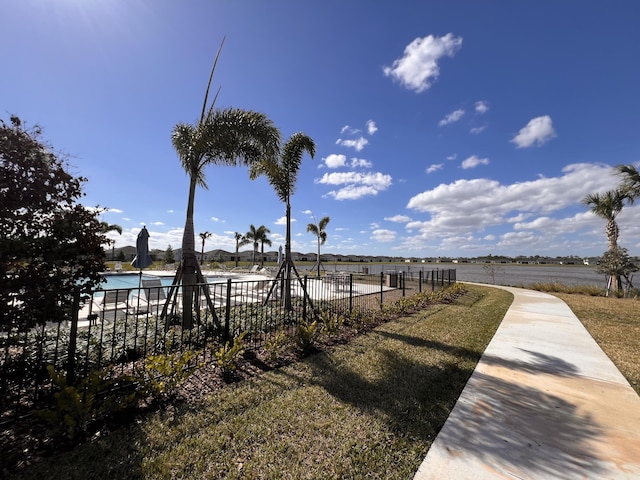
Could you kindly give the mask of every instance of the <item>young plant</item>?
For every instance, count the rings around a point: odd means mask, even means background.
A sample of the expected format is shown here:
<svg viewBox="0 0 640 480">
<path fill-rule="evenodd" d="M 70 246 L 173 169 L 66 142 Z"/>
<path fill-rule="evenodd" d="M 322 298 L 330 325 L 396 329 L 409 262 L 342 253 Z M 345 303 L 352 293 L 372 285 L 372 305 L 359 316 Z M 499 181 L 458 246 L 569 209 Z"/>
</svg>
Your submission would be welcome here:
<svg viewBox="0 0 640 480">
<path fill-rule="evenodd" d="M 244 330 L 241 334 L 234 338 L 232 346 L 228 341 L 224 343 L 226 344 L 213 352 L 213 353 L 218 365 L 221 369 L 225 381 L 231 381 L 233 377 L 233 373 L 236 371 L 238 359 L 245 353 L 245 346 L 244 339 L 248 332 Z"/>
<path fill-rule="evenodd" d="M 197 356 L 198 352 L 188 350 L 180 354 L 160 354 L 147 357 L 144 361 L 142 370 L 137 370 L 137 377 L 143 388 L 150 395 L 157 398 L 166 398 L 172 394 L 177 386 L 196 371 L 201 364 L 191 365 L 193 358 Z"/>
<path fill-rule="evenodd" d="M 344 324 L 344 317 L 337 313 L 326 310 L 320 314 L 321 328 L 322 332 L 328 334 L 330 337 L 339 333 Z"/>
<path fill-rule="evenodd" d="M 94 370 L 77 385 L 68 385 L 65 374 L 56 372 L 53 366 L 49 365 L 47 369 L 53 382 L 60 390 L 54 394 L 55 402 L 51 409 L 38 411 L 38 416 L 47 422 L 53 429 L 55 433 L 66 435 L 70 440 L 75 441 L 89 430 L 92 423 L 114 414 L 132 405 L 136 398 L 136 392 L 127 393 L 124 389 L 115 387 L 123 387 L 122 383 L 126 382 L 130 379 L 107 379 L 104 371 Z"/>
<path fill-rule="evenodd" d="M 296 332 L 295 341 L 298 346 L 302 350 L 304 354 L 308 354 L 313 350 L 316 339 L 318 334 L 316 321 L 309 323 L 303 321 L 298 324 Z"/>
<path fill-rule="evenodd" d="M 265 349 L 268 353 L 271 361 L 275 360 L 287 349 L 289 341 L 287 334 L 284 332 L 280 332 L 268 338 L 265 343 Z"/>
</svg>

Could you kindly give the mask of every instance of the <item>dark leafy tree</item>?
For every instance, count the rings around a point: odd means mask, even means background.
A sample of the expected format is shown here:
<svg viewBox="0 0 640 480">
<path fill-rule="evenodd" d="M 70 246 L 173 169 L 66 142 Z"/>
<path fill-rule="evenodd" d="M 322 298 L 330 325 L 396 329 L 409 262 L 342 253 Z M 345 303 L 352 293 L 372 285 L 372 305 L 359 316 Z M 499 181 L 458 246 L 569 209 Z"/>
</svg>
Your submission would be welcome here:
<svg viewBox="0 0 640 480">
<path fill-rule="evenodd" d="M 100 272 L 104 271 L 105 252 L 103 247 L 107 242 L 103 226 L 97 218 L 103 211 L 84 207 L 79 201 L 83 197 L 82 186 L 86 179 L 68 174 L 65 161 L 40 139 L 41 131 L 38 127 L 26 129 L 18 117 L 12 116 L 8 124 L 0 119 L 0 264 L 0 320 L 2 328 L 15 327 L 27 329 L 46 321 L 60 321 L 69 313 L 68 294 L 77 288 L 81 294 L 90 294 L 102 280 Z"/>
<path fill-rule="evenodd" d="M 168 245 L 164 255 L 164 260 L 165 264 L 173 264 L 175 261 L 175 257 L 174 252 L 171 246 L 172 245 Z"/>
</svg>

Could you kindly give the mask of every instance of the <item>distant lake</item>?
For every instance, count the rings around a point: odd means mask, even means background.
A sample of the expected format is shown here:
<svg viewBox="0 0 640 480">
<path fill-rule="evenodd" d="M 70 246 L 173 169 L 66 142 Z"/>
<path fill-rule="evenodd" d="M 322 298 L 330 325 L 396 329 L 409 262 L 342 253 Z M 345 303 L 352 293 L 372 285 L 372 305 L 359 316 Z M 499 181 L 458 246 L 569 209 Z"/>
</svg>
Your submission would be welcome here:
<svg viewBox="0 0 640 480">
<path fill-rule="evenodd" d="M 531 265 L 509 264 L 494 264 L 497 269 L 495 277 L 495 284 L 514 286 L 526 286 L 536 283 L 549 283 L 556 282 L 568 285 L 606 285 L 605 275 L 596 272 L 595 267 L 580 265 Z M 450 263 L 430 264 L 412 263 L 388 264 L 373 263 L 349 264 L 332 263 L 322 265 L 328 271 L 364 272 L 366 268 L 369 274 L 378 274 L 389 271 L 405 272 L 417 276 L 421 269 L 425 271 L 455 269 L 457 280 L 462 281 L 485 283 L 492 283 L 492 276 L 484 270 L 484 264 Z"/>
</svg>

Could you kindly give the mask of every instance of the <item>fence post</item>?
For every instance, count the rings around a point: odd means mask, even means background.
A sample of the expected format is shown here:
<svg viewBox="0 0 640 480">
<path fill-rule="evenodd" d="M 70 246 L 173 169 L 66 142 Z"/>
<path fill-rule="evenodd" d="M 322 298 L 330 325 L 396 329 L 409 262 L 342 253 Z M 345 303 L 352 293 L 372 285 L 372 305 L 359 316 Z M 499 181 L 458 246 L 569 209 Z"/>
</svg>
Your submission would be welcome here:
<svg viewBox="0 0 640 480">
<path fill-rule="evenodd" d="M 303 277 L 303 320 L 306 324 L 307 320 L 307 282 L 308 276 L 305 274 Z"/>
<path fill-rule="evenodd" d="M 432 270 L 431 273 L 431 280 L 432 292 L 435 291 L 435 286 L 436 278 L 435 280 L 436 275 L 436 271 Z"/>
<path fill-rule="evenodd" d="M 405 297 L 406 295 L 405 281 L 405 277 L 406 273 L 401 271 L 400 273 L 399 271 L 399 281 L 401 282 L 402 288 L 402 296 Z"/>
<path fill-rule="evenodd" d="M 349 313 L 350 317 L 352 315 L 353 305 L 353 274 L 350 273 L 349 276 Z"/>
<path fill-rule="evenodd" d="M 231 302 L 231 293 L 232 283 L 231 278 L 227 279 L 226 302 L 225 314 L 224 327 L 224 336 L 223 340 L 229 340 L 230 332 L 230 324 Z"/>
<path fill-rule="evenodd" d="M 80 306 L 80 292 L 78 288 L 73 290 L 73 299 L 71 315 L 71 321 L 70 336 L 68 350 L 67 377 L 67 384 L 73 384 L 75 376 L 75 356 L 77 343 L 78 321 Z"/>
<path fill-rule="evenodd" d="M 384 281 L 384 272 L 381 272 L 380 275 L 380 305 L 382 311 L 383 301 Z"/>
<path fill-rule="evenodd" d="M 423 272 L 423 270 L 422 269 L 417 273 L 419 273 L 419 277 L 418 279 L 419 283 L 418 288 L 419 293 L 423 292 L 422 291 Z"/>
</svg>

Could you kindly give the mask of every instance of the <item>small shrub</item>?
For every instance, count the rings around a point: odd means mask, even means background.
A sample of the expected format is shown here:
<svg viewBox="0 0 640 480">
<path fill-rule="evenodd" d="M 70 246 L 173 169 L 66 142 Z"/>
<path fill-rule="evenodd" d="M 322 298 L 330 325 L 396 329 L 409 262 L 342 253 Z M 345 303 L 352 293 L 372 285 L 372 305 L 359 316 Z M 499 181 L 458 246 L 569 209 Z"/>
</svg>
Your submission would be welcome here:
<svg viewBox="0 0 640 480">
<path fill-rule="evenodd" d="M 285 332 L 281 332 L 271 336 L 266 340 L 264 348 L 269 355 L 270 360 L 273 361 L 277 359 L 288 347 L 289 339 Z"/>
<path fill-rule="evenodd" d="M 197 356 L 198 352 L 188 350 L 179 354 L 162 354 L 150 356 L 144 360 L 142 368 L 136 371 L 136 376 L 144 391 L 148 394 L 155 398 L 166 398 L 172 394 L 178 385 L 195 372 L 202 364 L 191 365 L 193 358 Z"/>
<path fill-rule="evenodd" d="M 92 423 L 120 411 L 132 405 L 136 398 L 136 392 L 125 393 L 123 386 L 131 379 L 105 379 L 105 372 L 94 370 L 78 385 L 69 385 L 64 374 L 56 372 L 53 366 L 49 365 L 47 369 L 53 382 L 60 390 L 54 394 L 55 403 L 51 409 L 38 411 L 38 416 L 47 422 L 56 434 L 66 435 L 70 440 L 74 441 L 87 432 Z"/>
<path fill-rule="evenodd" d="M 238 359 L 244 354 L 245 346 L 244 339 L 248 332 L 246 330 L 234 338 L 232 346 L 228 341 L 224 343 L 226 344 L 213 352 L 213 353 L 218 365 L 222 369 L 223 378 L 227 381 L 231 380 L 234 372 L 236 371 Z"/>
<path fill-rule="evenodd" d="M 344 324 L 344 317 L 337 313 L 331 312 L 327 310 L 320 313 L 321 331 L 331 336 L 335 335 L 339 333 Z"/>
<path fill-rule="evenodd" d="M 314 348 L 315 343 L 317 336 L 317 322 L 308 323 L 303 321 L 298 324 L 296 332 L 295 341 L 298 347 L 302 350 L 304 354 L 310 353 Z"/>
</svg>

